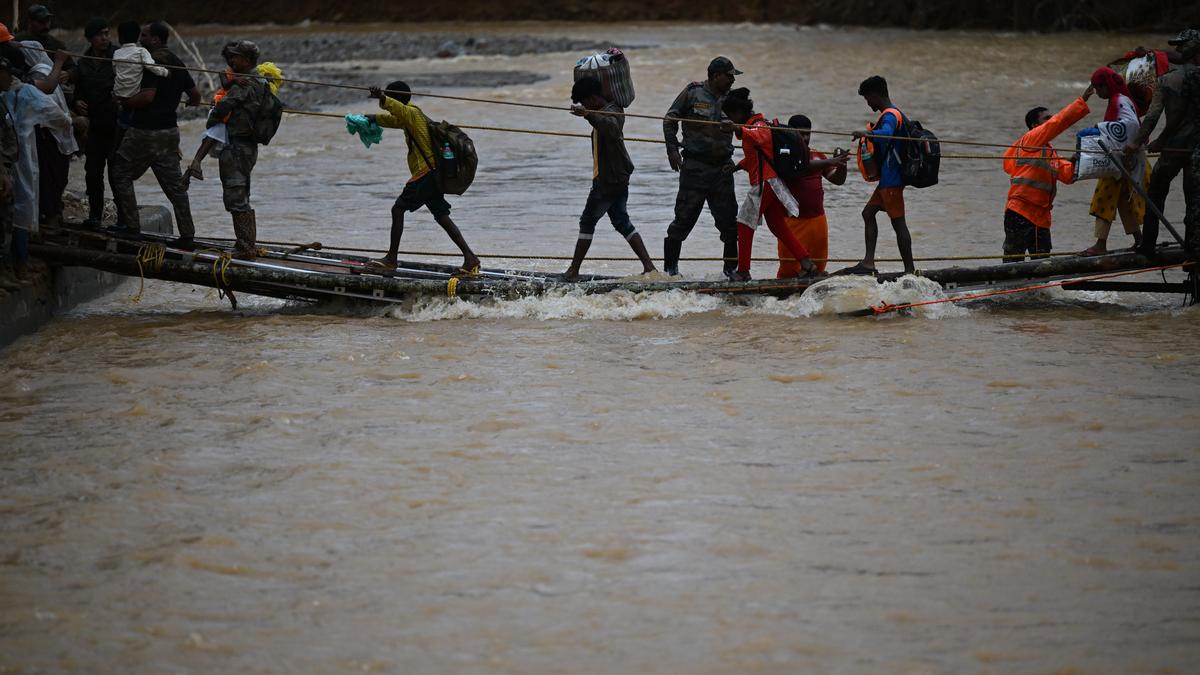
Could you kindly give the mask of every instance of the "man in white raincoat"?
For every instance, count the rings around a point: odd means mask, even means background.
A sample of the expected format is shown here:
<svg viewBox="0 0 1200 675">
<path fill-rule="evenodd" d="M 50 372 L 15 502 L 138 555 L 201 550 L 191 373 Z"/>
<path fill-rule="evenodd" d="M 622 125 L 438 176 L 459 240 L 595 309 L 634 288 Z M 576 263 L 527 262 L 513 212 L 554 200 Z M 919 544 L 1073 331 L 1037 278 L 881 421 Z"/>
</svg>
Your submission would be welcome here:
<svg viewBox="0 0 1200 675">
<path fill-rule="evenodd" d="M 14 265 L 19 278 L 25 274 L 28 256 L 28 243 L 30 235 L 38 232 L 39 201 L 38 160 L 35 127 L 40 126 L 52 130 L 57 137 L 65 134 L 73 139 L 71 117 L 56 101 L 33 85 L 17 82 L 13 88 L 0 94 L 13 121 L 16 132 L 18 147 L 18 158 L 14 177 L 13 232 Z"/>
</svg>

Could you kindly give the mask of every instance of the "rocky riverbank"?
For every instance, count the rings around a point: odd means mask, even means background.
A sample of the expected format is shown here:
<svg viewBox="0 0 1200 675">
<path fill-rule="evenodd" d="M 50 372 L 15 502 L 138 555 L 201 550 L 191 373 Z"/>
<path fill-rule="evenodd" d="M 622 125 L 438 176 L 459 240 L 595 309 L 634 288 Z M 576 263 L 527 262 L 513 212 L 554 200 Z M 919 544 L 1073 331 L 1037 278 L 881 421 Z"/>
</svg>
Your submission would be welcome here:
<svg viewBox="0 0 1200 675">
<path fill-rule="evenodd" d="M 577 53 L 581 55 L 611 47 L 612 42 L 527 35 L 475 35 L 468 32 L 413 32 L 405 31 L 371 32 L 339 31 L 307 32 L 230 29 L 207 32 L 193 37 L 184 29 L 181 46 L 178 39 L 172 47 L 188 65 L 198 65 L 184 45 L 198 52 L 205 68 L 217 70 L 226 67 L 220 55 L 222 47 L 232 38 L 249 38 L 259 45 L 263 60 L 275 62 L 285 71 L 285 77 L 360 86 L 384 84 L 400 78 L 414 88 L 495 87 L 530 84 L 546 78 L 543 74 L 526 71 L 495 69 L 476 69 L 452 72 L 432 72 L 423 62 L 401 67 L 393 62 L 429 59 L 451 59 L 464 56 L 514 56 L 533 53 Z M 355 90 L 289 83 L 279 96 L 289 107 L 302 110 L 343 104 L 361 100 L 364 93 Z M 361 61 L 380 61 L 388 64 L 385 68 L 363 65 Z M 204 89 L 203 77 L 196 77 Z"/>
</svg>

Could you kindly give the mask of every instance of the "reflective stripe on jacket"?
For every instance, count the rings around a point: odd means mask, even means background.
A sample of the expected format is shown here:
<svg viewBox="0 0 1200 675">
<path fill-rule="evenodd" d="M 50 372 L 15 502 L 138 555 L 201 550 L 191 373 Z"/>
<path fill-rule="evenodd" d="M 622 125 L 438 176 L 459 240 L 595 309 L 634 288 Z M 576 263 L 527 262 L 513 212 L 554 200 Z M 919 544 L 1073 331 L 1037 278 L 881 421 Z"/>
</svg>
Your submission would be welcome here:
<svg viewBox="0 0 1200 675">
<path fill-rule="evenodd" d="M 1045 123 L 1029 131 L 1005 152 L 1004 169 L 1011 177 L 1006 208 L 1020 214 L 1038 227 L 1048 229 L 1051 225 L 1051 212 L 1058 182 L 1073 183 L 1074 165 L 1069 161 L 1061 159 L 1049 142 L 1089 113 L 1088 105 L 1080 97 L 1055 115 Z"/>
</svg>

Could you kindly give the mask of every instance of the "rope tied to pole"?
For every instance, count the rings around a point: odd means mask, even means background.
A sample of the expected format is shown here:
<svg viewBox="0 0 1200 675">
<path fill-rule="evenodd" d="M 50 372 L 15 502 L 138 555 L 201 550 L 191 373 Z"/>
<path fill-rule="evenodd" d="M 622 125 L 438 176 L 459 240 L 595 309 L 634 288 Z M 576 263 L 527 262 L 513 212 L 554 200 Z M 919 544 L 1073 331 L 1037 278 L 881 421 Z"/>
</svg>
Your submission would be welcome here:
<svg viewBox="0 0 1200 675">
<path fill-rule="evenodd" d="M 166 254 L 166 246 L 157 243 L 140 244 L 135 256 L 139 275 L 139 291 L 129 300 L 133 304 L 139 304 L 144 294 L 145 266 L 149 265 L 154 274 L 160 271 Z"/>
</svg>

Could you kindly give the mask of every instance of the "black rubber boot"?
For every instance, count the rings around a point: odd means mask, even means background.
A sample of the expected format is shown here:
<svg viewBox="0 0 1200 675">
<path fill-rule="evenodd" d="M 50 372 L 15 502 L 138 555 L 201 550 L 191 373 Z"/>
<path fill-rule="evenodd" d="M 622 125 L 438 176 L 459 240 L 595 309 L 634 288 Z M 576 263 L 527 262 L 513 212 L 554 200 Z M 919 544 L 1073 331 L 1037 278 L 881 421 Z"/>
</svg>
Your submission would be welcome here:
<svg viewBox="0 0 1200 675">
<path fill-rule="evenodd" d="M 723 265 L 723 274 L 728 278 L 732 280 L 737 269 L 737 265 L 738 249 L 736 241 L 724 242 L 723 255 L 724 260 Z"/>
<path fill-rule="evenodd" d="M 92 230 L 98 230 L 102 228 L 104 202 L 103 197 L 103 192 L 98 195 L 94 194 L 88 194 L 89 212 L 89 216 L 84 220 L 82 224 L 84 228 Z"/>
<path fill-rule="evenodd" d="M 669 237 L 664 239 L 664 272 L 669 275 L 674 276 L 679 275 L 678 267 L 678 263 L 681 251 L 682 241 L 675 240 Z"/>
<path fill-rule="evenodd" d="M 256 228 L 255 213 L 252 209 L 245 212 L 234 212 L 232 216 L 236 240 L 233 257 L 238 259 L 249 260 L 255 259 L 257 253 L 256 246 Z"/>
</svg>

